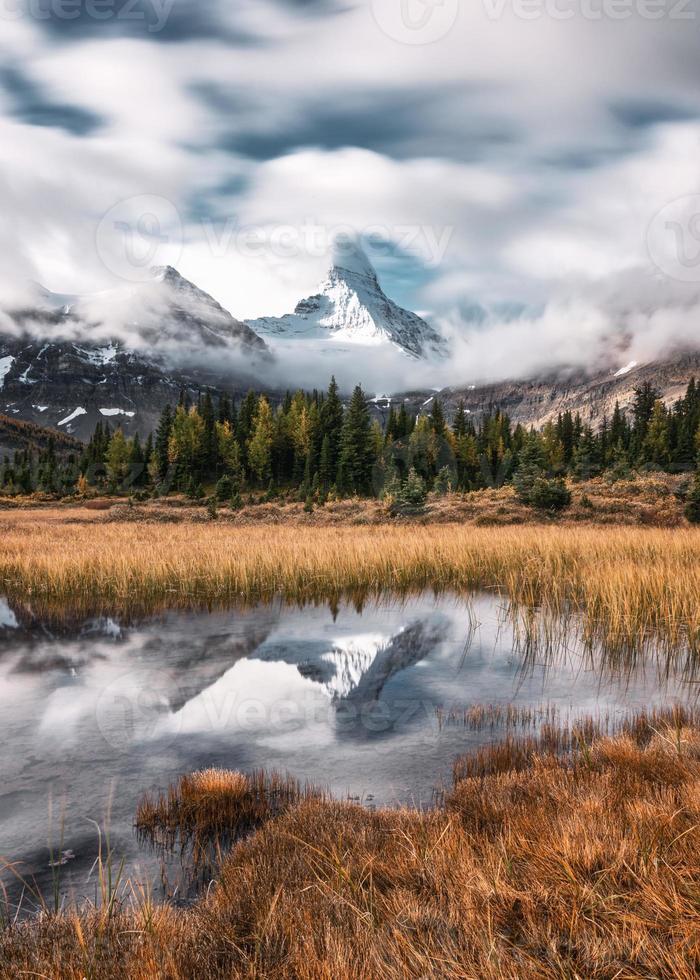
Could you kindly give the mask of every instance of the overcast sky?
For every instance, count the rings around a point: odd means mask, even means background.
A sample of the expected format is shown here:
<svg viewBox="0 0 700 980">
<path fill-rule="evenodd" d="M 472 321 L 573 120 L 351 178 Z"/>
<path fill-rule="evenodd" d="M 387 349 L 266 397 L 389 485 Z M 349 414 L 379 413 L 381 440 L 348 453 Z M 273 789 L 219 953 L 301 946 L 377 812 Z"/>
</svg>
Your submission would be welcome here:
<svg viewBox="0 0 700 980">
<path fill-rule="evenodd" d="M 241 318 L 285 313 L 318 285 L 334 232 L 351 229 L 365 237 L 388 294 L 453 331 L 470 372 L 485 375 L 540 368 L 548 359 L 581 363 L 591 356 L 656 356 L 662 344 L 697 337 L 700 261 L 700 13 L 695 0 L 220 0 L 0 0 L 0 292 L 8 303 L 31 278 L 58 292 L 90 292 L 143 276 L 148 265 L 171 263 Z"/>
</svg>

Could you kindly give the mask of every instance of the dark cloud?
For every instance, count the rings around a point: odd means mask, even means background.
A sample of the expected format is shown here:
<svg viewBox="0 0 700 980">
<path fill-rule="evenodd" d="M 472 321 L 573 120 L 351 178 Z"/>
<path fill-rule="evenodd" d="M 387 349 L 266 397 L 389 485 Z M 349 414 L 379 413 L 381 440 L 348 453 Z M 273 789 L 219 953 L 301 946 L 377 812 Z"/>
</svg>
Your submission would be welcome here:
<svg viewBox="0 0 700 980">
<path fill-rule="evenodd" d="M 102 117 L 80 107 L 54 100 L 34 81 L 18 68 L 6 67 L 0 69 L 0 85 L 9 96 L 12 104 L 11 115 L 29 125 L 58 128 L 78 136 L 88 135 L 104 123 Z"/>
<path fill-rule="evenodd" d="M 664 123 L 687 121 L 698 118 L 699 112 L 697 108 L 687 107 L 674 103 L 651 101 L 640 99 L 630 99 L 613 104 L 610 109 L 615 120 L 629 129 L 642 129 Z"/>
<path fill-rule="evenodd" d="M 581 148 L 576 149 L 572 148 L 558 153 L 549 154 L 539 158 L 539 162 L 555 170 L 566 171 L 589 170 L 604 166 L 637 150 L 637 144 L 621 143 L 614 146 Z"/>
<path fill-rule="evenodd" d="M 95 17 L 95 9 L 89 0 L 64 0 L 64 5 L 53 0 L 35 0 L 35 6 L 38 10 L 37 22 L 53 38 L 63 41 L 80 41 L 88 38 L 129 37 L 164 43 L 183 43 L 199 40 L 216 40 L 231 44 L 253 44 L 257 40 L 247 32 L 234 30 L 221 15 L 221 8 L 217 2 L 200 2 L 193 0 L 113 0 L 96 5 L 100 15 Z"/>
<path fill-rule="evenodd" d="M 328 151 L 351 147 L 370 150 L 398 159 L 432 156 L 461 160 L 478 160 L 494 150 L 518 141 L 518 130 L 504 121 L 489 119 L 473 106 L 482 90 L 475 85 L 451 93 L 443 86 L 419 90 L 408 87 L 402 91 L 376 90 L 345 96 L 343 100 L 310 101 L 301 108 L 286 114 L 284 123 L 268 129 L 261 129 L 259 120 L 266 116 L 263 105 L 253 116 L 250 101 L 219 86 L 209 84 L 195 87 L 194 91 L 229 127 L 216 141 L 217 148 L 258 161 L 263 161 L 283 156 L 301 147 L 312 147 Z M 451 110 L 455 103 L 460 103 L 462 110 L 457 117 Z"/>
<path fill-rule="evenodd" d="M 42 28 L 53 37 L 65 41 L 76 41 L 88 38 L 123 37 L 140 38 L 163 43 L 183 43 L 199 40 L 214 40 L 229 44 L 251 45 L 260 43 L 263 39 L 245 30 L 239 30 L 232 26 L 230 15 L 235 6 L 223 10 L 220 0 L 101 0 L 97 4 L 92 0 L 34 0 L 31 10 Z M 287 8 L 302 14 L 316 15 L 339 12 L 345 7 L 334 0 L 272 0 L 277 6 Z"/>
<path fill-rule="evenodd" d="M 340 0 L 274 0 L 277 5 L 300 11 L 306 11 L 315 13 L 322 12 L 340 12 L 351 7 L 351 4 Z"/>
<path fill-rule="evenodd" d="M 187 220 L 205 222 L 212 226 L 216 226 L 230 221 L 232 217 L 230 210 L 230 202 L 245 193 L 250 182 L 242 175 L 233 175 L 206 189 L 189 196 L 185 202 L 183 213 Z"/>
</svg>

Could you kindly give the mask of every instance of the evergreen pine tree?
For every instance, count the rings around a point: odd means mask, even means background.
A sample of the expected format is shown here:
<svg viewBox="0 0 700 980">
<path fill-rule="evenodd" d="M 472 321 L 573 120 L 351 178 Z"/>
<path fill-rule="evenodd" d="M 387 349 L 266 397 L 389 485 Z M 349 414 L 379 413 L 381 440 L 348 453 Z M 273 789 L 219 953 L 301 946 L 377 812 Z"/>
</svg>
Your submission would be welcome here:
<svg viewBox="0 0 700 980">
<path fill-rule="evenodd" d="M 139 435 L 137 430 L 130 444 L 127 479 L 129 486 L 139 487 L 145 483 L 146 474 L 146 459 L 141 444 Z"/>
<path fill-rule="evenodd" d="M 169 446 L 173 423 L 173 413 L 170 405 L 166 405 L 161 414 L 156 433 L 154 451 L 156 459 L 157 475 L 158 482 L 164 482 L 168 473 L 169 463 Z"/>
<path fill-rule="evenodd" d="M 321 450 L 319 465 L 319 481 L 323 494 L 327 494 L 334 480 L 335 473 L 335 469 L 333 465 L 330 446 L 330 438 L 328 434 L 324 434 Z"/>
<path fill-rule="evenodd" d="M 700 524 L 700 468 L 699 468 L 694 475 L 691 487 L 686 497 L 685 510 L 685 514 L 688 521 L 694 524 Z M 697 464 L 700 466 L 700 459 Z"/>
<path fill-rule="evenodd" d="M 430 422 L 433 430 L 440 438 L 445 436 L 447 427 L 442 405 L 438 397 L 434 396 L 430 418 Z"/>
<path fill-rule="evenodd" d="M 460 400 L 454 420 L 453 427 L 453 433 L 457 439 L 463 438 L 467 433 L 467 416 L 465 408 L 464 401 Z"/>
<path fill-rule="evenodd" d="M 397 418 L 396 427 L 396 439 L 399 440 L 407 438 L 411 431 L 411 424 L 407 412 L 405 402 L 402 402 Z"/>
<path fill-rule="evenodd" d="M 532 432 L 527 436 L 519 456 L 518 464 L 513 479 L 513 485 L 520 500 L 525 503 L 530 503 L 533 489 L 536 481 L 545 475 L 545 460 L 543 448 L 539 438 L 536 433 Z"/>
<path fill-rule="evenodd" d="M 584 430 L 576 447 L 572 463 L 572 471 L 576 480 L 583 481 L 593 478 L 599 475 L 601 471 L 598 442 L 591 428 L 587 426 Z"/>
<path fill-rule="evenodd" d="M 345 418 L 341 434 L 341 440 L 338 483 L 343 492 L 364 495 L 370 494 L 373 464 L 375 463 L 369 408 L 362 388 L 359 384 L 354 390 Z"/>
<path fill-rule="evenodd" d="M 338 384 L 333 376 L 329 385 L 328 391 L 320 410 L 320 430 L 321 444 L 326 435 L 328 439 L 329 465 L 336 474 L 340 457 L 340 447 L 344 416 L 343 407 L 339 394 Z"/>
</svg>

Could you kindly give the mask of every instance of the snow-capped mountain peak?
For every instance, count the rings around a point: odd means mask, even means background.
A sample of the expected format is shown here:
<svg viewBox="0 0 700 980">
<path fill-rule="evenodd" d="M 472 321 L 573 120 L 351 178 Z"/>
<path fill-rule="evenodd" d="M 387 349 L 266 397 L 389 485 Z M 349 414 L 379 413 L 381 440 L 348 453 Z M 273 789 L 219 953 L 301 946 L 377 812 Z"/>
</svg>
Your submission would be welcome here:
<svg viewBox="0 0 700 980">
<path fill-rule="evenodd" d="M 384 293 L 372 264 L 359 243 L 343 237 L 336 241 L 331 266 L 317 294 L 299 301 L 293 313 L 280 317 L 266 317 L 246 322 L 257 333 L 280 341 L 303 340 L 320 340 L 343 344 L 374 346 L 392 344 L 411 357 L 417 358 L 445 354 L 444 340 L 429 324 L 416 314 L 401 308 Z"/>
</svg>

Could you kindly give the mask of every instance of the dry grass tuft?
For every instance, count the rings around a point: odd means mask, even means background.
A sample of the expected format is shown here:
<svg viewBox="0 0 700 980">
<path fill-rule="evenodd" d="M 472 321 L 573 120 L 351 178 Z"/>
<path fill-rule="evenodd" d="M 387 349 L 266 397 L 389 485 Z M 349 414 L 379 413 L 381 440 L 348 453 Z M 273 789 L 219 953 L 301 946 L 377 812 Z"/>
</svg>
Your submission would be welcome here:
<svg viewBox="0 0 700 980">
<path fill-rule="evenodd" d="M 406 809 L 370 812 L 353 805 L 311 799 L 292 806 L 236 846 L 223 863 L 214 890 L 188 911 L 142 904 L 106 919 L 96 911 L 50 916 L 10 928 L 0 935 L 0 972 L 4 976 L 38 975 L 69 980 L 110 978 L 188 980 L 201 977 L 357 978 L 361 980 L 442 977 L 524 980 L 546 978 L 696 978 L 700 969 L 700 729 L 687 715 L 677 712 L 630 721 L 626 735 L 601 739 L 581 725 L 586 741 L 577 744 L 574 732 L 544 733 L 540 748 L 529 744 L 525 761 L 511 745 L 510 761 L 493 749 L 491 765 L 461 769 L 444 808 L 424 812 Z M 247 793 L 239 774 L 198 774 L 190 784 L 195 807 Z"/>
<path fill-rule="evenodd" d="M 136 828 L 143 839 L 166 851 L 173 851 L 178 844 L 183 849 L 191 849 L 196 867 L 203 863 L 213 846 L 217 852 L 300 802 L 322 798 L 322 793 L 317 789 L 285 775 L 258 771 L 248 775 L 238 772 L 212 768 L 181 777 L 167 792 L 156 797 L 145 795 L 137 809 Z"/>
</svg>

